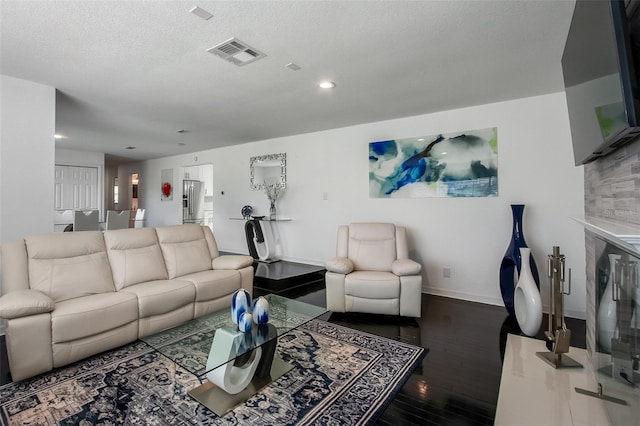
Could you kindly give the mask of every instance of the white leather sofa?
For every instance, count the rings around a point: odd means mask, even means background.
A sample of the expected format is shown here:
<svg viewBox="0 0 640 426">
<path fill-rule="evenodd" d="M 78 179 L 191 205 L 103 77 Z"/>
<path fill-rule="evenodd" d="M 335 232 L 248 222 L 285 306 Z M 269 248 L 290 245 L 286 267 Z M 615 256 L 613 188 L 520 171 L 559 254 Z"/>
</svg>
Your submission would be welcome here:
<svg viewBox="0 0 640 426">
<path fill-rule="evenodd" d="M 0 299 L 0 317 L 6 319 L 6 343 L 10 368 L 13 380 L 21 380 L 130 342 L 144 336 L 230 305 L 232 293 L 241 288 L 253 293 L 253 259 L 249 256 L 220 256 L 214 236 L 208 227 L 192 224 L 155 228 L 142 228 L 115 230 L 103 232 L 92 231 L 38 235 L 2 245 L 2 281 L 3 295 Z"/>
<path fill-rule="evenodd" d="M 340 226 L 338 231 L 337 248 L 337 256 L 325 262 L 326 274 L 326 287 L 327 309 L 336 312 L 359 312 L 417 317 L 421 317 L 421 290 L 422 284 L 421 265 L 408 257 L 408 248 L 405 228 L 389 223 L 355 223 L 348 226 Z"/>
</svg>

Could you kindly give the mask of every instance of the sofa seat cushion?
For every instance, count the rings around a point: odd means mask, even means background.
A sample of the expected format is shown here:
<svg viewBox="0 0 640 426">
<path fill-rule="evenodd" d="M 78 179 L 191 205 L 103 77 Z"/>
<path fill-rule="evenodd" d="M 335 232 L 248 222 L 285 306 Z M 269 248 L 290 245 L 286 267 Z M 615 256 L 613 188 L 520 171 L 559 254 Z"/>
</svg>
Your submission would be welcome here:
<svg viewBox="0 0 640 426">
<path fill-rule="evenodd" d="M 168 279 L 168 274 L 165 267 L 164 261 L 155 230 L 151 228 L 133 228 L 107 231 L 103 234 L 116 289 L 120 290 L 128 286 L 148 281 Z"/>
<path fill-rule="evenodd" d="M 58 302 L 79 297 L 115 291 L 111 270 L 108 260 L 102 232 L 84 231 L 86 232 L 55 233 L 25 237 L 28 256 L 29 278 L 30 288 L 40 291 L 51 298 L 54 302 Z"/>
<path fill-rule="evenodd" d="M 81 297 L 56 303 L 54 310 L 51 314 L 52 338 L 53 343 L 62 343 L 87 337 L 113 329 L 137 320 L 138 316 L 137 300 L 134 294 L 120 292 L 108 293 Z"/>
<path fill-rule="evenodd" d="M 135 294 L 138 300 L 138 306 L 139 318 L 145 318 L 170 312 L 194 302 L 195 298 L 195 287 L 191 282 L 180 280 L 156 280 L 127 287 L 123 292 L 129 292 Z"/>
<path fill-rule="evenodd" d="M 232 293 L 239 289 L 241 285 L 241 276 L 239 272 L 235 270 L 211 270 L 185 275 L 178 278 L 181 280 L 190 281 L 196 287 L 196 302 L 206 301 L 216 299 Z"/>
<path fill-rule="evenodd" d="M 399 277 L 389 272 L 361 271 L 356 271 L 346 276 L 345 281 L 345 294 L 351 296 L 372 299 L 390 299 L 399 298 L 400 294 L 400 282 Z"/>
</svg>

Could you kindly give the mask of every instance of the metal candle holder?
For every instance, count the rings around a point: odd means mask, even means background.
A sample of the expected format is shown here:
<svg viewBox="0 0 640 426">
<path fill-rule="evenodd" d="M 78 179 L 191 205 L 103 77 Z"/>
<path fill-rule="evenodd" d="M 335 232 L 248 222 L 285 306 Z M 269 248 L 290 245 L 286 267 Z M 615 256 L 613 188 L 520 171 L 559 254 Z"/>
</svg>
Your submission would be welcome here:
<svg viewBox="0 0 640 426">
<path fill-rule="evenodd" d="M 571 332 L 566 326 L 564 319 L 564 310 L 563 295 L 571 295 L 571 269 L 569 269 L 567 284 L 567 290 L 565 293 L 565 256 L 561 254 L 559 246 L 554 246 L 552 255 L 548 255 L 548 275 L 550 286 L 550 300 L 548 328 L 545 332 L 547 347 L 550 352 L 536 352 L 536 355 L 554 368 L 583 368 L 581 364 L 566 355 L 569 351 L 570 344 Z"/>
</svg>

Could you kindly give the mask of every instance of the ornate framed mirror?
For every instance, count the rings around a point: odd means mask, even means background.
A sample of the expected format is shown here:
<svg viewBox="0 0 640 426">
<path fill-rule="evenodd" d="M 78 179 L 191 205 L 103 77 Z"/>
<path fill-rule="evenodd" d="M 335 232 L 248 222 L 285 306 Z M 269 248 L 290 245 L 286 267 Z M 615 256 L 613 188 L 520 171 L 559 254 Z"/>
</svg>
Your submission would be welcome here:
<svg viewBox="0 0 640 426">
<path fill-rule="evenodd" d="M 250 179 L 251 189 L 256 190 L 263 190 L 267 184 L 276 184 L 277 187 L 286 188 L 286 153 L 279 153 L 260 156 L 250 157 Z"/>
</svg>

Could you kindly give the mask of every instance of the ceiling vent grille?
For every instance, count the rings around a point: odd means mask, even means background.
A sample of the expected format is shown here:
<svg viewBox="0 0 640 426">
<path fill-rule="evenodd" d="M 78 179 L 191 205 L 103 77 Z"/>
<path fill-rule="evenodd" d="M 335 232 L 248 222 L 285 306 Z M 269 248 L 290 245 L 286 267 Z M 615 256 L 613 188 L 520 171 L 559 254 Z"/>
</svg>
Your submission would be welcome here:
<svg viewBox="0 0 640 426">
<path fill-rule="evenodd" d="M 232 38 L 207 50 L 207 52 L 211 53 L 237 66 L 243 66 L 247 64 L 266 57 L 266 54 L 263 53 L 243 42 L 235 38 Z"/>
</svg>

